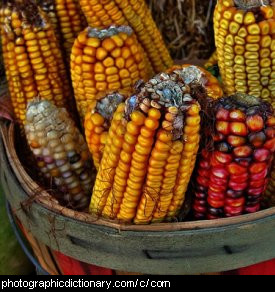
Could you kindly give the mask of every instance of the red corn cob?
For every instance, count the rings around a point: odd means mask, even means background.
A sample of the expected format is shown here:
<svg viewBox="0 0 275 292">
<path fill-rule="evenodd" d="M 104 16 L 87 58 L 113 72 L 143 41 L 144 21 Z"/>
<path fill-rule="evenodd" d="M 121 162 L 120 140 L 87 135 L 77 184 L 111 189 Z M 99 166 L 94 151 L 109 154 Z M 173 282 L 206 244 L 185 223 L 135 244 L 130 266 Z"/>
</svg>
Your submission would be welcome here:
<svg viewBox="0 0 275 292">
<path fill-rule="evenodd" d="M 273 135 L 267 135 L 275 130 L 273 113 L 271 106 L 257 98 L 242 94 L 237 94 L 228 98 L 224 98 L 219 101 L 215 109 L 216 116 L 215 123 L 214 151 L 203 149 L 196 174 L 196 184 L 195 197 L 193 208 L 195 218 L 200 219 L 216 219 L 224 216 L 228 217 L 240 215 L 244 213 L 252 213 L 259 210 L 261 201 L 268 182 L 267 178 L 269 173 L 272 160 L 272 155 L 275 149 L 275 143 Z"/>
</svg>

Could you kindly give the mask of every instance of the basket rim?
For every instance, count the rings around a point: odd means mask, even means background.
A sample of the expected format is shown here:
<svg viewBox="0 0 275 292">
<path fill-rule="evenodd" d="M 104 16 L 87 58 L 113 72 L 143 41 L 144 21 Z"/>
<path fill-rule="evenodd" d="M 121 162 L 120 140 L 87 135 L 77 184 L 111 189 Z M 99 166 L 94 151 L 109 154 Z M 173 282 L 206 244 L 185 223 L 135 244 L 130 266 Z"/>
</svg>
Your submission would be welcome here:
<svg viewBox="0 0 275 292">
<path fill-rule="evenodd" d="M 275 207 L 274 207 L 251 214 L 247 214 L 235 217 L 212 220 L 193 221 L 166 223 L 157 223 L 146 225 L 138 225 L 122 223 L 116 220 L 111 220 L 103 218 L 100 218 L 94 215 L 73 210 L 60 205 L 57 200 L 52 197 L 47 191 L 43 189 L 28 175 L 20 161 L 16 152 L 14 142 L 15 126 L 13 122 L 9 123 L 1 123 L 0 128 L 7 158 L 14 175 L 27 195 L 31 195 L 35 197 L 34 202 L 56 214 L 62 215 L 71 220 L 76 220 L 85 223 L 99 226 L 112 228 L 121 231 L 153 232 L 176 231 L 189 231 L 197 229 L 203 229 L 220 228 L 240 224 L 249 223 L 266 218 L 271 216 L 275 216 Z M 40 195 L 37 196 L 38 190 Z"/>
</svg>

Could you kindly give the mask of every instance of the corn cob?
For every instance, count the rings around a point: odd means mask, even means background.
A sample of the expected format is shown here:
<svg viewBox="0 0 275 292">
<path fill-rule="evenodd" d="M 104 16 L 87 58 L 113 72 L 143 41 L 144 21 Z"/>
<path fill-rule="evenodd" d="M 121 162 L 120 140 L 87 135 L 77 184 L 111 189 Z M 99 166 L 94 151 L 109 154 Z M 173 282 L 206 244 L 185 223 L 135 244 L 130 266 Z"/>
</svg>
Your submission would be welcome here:
<svg viewBox="0 0 275 292">
<path fill-rule="evenodd" d="M 38 4 L 47 14 L 50 20 L 54 27 L 56 35 L 57 36 L 61 46 L 65 51 L 66 55 L 66 59 L 68 66 L 70 63 L 70 56 L 72 47 L 75 39 L 82 30 L 87 27 L 87 23 L 85 18 L 80 7 L 78 0 L 36 0 Z"/>
<path fill-rule="evenodd" d="M 91 105 L 85 116 L 84 127 L 86 140 L 91 154 L 92 154 L 94 165 L 98 169 L 102 157 L 105 144 L 106 144 L 108 132 L 114 112 L 115 112 L 119 104 L 125 100 L 124 96 L 118 93 L 109 94 L 98 101 Z"/>
<path fill-rule="evenodd" d="M 90 160 L 88 149 L 84 139 L 64 108 L 58 108 L 48 101 L 33 101 L 28 104 L 26 115 L 26 119 L 25 132 L 29 146 L 37 161 L 39 167 L 45 178 L 52 181 L 59 191 L 57 197 L 63 205 L 76 209 L 85 209 L 88 205 L 90 198 L 90 190 L 92 186 L 92 164 Z"/>
<path fill-rule="evenodd" d="M 90 103 L 98 99 L 108 91 L 116 91 L 121 89 L 131 91 L 132 86 L 140 79 L 147 80 L 147 75 L 143 54 L 130 27 L 123 26 L 119 27 L 112 26 L 108 29 L 101 30 L 89 28 L 80 33 L 73 46 L 71 58 L 71 73 L 77 106 L 81 118 L 83 119 Z"/>
<path fill-rule="evenodd" d="M 218 63 L 224 84 L 226 94 L 231 95 L 237 92 L 245 93 L 253 96 L 260 97 L 271 103 L 275 106 L 274 98 L 275 94 L 275 69 L 274 65 L 275 49 L 275 42 L 274 38 L 275 28 L 274 8 L 271 5 L 271 1 L 267 0 L 219 0 L 216 7 L 214 15 L 215 39 L 217 50 Z"/>
<path fill-rule="evenodd" d="M 1 10 L 1 34 L 5 67 L 11 99 L 15 114 L 16 119 L 22 126 L 25 121 L 25 115 L 27 102 L 38 96 L 42 99 L 52 100 L 58 106 L 65 106 L 69 109 L 72 99 L 70 86 L 67 78 L 66 71 L 62 56 L 52 27 L 45 17 L 44 13 L 30 0 L 22 2 L 20 0 L 16 1 L 6 0 Z"/>
<path fill-rule="evenodd" d="M 145 84 L 137 88 L 136 94 L 129 98 L 125 104 L 121 104 L 114 116 L 108 135 L 93 192 L 90 208 L 90 212 L 112 219 L 118 219 L 128 222 L 133 221 L 137 224 L 144 224 L 152 222 L 161 222 L 173 218 L 178 214 L 185 199 L 185 193 L 194 167 L 200 139 L 200 106 L 196 99 L 199 92 L 199 98 L 207 98 L 207 92 L 204 88 L 204 84 L 208 84 L 208 80 L 200 69 L 194 66 L 180 67 L 169 73 L 161 73 Z"/>
<path fill-rule="evenodd" d="M 198 171 L 196 173 L 196 184 L 195 201 L 193 206 L 194 214 L 197 219 L 215 219 L 226 216 L 227 217 L 236 216 L 246 213 L 252 213 L 259 210 L 264 191 L 267 185 L 267 179 L 275 149 L 275 140 L 274 136 L 275 124 L 272 107 L 268 104 L 255 97 L 239 93 L 228 98 L 224 98 L 219 101 L 216 108 L 215 131 L 213 151 L 203 150 L 199 163 Z"/>
<path fill-rule="evenodd" d="M 147 5 L 144 0 L 97 0 L 93 1 L 85 0 L 80 0 L 80 4 L 90 26 L 98 28 L 105 28 L 113 24 L 116 25 L 128 25 L 132 27 L 137 37 L 145 52 L 145 57 L 148 61 L 148 68 L 153 69 L 152 74 L 162 72 L 172 66 L 173 62 L 165 45 L 159 30 L 158 30 Z"/>
</svg>

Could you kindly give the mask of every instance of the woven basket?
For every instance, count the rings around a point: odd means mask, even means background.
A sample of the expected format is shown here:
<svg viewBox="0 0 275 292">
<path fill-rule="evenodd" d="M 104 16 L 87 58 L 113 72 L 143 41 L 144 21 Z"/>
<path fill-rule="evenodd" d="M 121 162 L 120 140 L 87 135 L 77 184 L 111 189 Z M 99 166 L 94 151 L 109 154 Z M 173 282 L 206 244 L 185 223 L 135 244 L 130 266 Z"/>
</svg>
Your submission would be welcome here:
<svg viewBox="0 0 275 292">
<path fill-rule="evenodd" d="M 9 122 L 1 122 L 1 131 L 2 141 L 0 145 L 1 164 L 0 175 L 1 183 L 8 199 L 15 213 L 26 229 L 40 241 L 53 249 L 86 263 L 113 269 L 131 272 L 153 274 L 187 274 L 216 272 L 230 270 L 250 265 L 275 258 L 275 207 L 254 214 L 244 215 L 239 217 L 208 221 L 154 224 L 146 226 L 127 225 L 71 210 L 61 206 L 27 174 L 19 159 L 15 150 L 14 139 L 15 131 L 14 124 Z"/>
</svg>

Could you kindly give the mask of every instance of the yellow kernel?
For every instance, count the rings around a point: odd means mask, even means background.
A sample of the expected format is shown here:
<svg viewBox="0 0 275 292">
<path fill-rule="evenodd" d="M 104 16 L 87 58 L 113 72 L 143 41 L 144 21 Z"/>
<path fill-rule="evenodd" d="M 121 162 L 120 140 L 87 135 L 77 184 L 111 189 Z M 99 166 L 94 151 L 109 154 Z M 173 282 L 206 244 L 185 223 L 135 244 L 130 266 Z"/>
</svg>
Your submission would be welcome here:
<svg viewBox="0 0 275 292">
<path fill-rule="evenodd" d="M 253 35 L 257 35 L 260 34 L 260 28 L 258 24 L 253 24 L 249 25 L 247 29 L 248 29 L 249 34 Z"/>
<path fill-rule="evenodd" d="M 97 48 L 100 46 L 100 40 L 96 38 L 88 38 L 86 44 L 86 45 L 90 47 Z"/>
<path fill-rule="evenodd" d="M 105 71 L 107 75 L 113 75 L 118 73 L 118 69 L 115 67 L 110 67 L 105 69 L 107 70 Z"/>
<path fill-rule="evenodd" d="M 90 55 L 88 56 L 94 57 L 96 56 L 96 52 L 97 50 L 95 48 L 91 47 L 85 47 L 83 51 L 85 55 Z M 73 47 L 72 51 L 75 55 L 79 55 L 83 53 L 82 52 L 81 50 L 75 51 L 76 49 L 77 48 Z"/>
<path fill-rule="evenodd" d="M 108 51 L 109 52 L 116 48 L 116 44 L 112 39 L 108 38 L 108 39 L 103 40 L 102 45 L 102 47 Z"/>
<path fill-rule="evenodd" d="M 145 121 L 145 117 L 142 113 L 138 111 L 134 111 L 131 115 L 131 119 L 136 125 L 141 126 L 143 125 Z"/>
<path fill-rule="evenodd" d="M 234 16 L 234 19 L 237 23 L 242 24 L 244 20 L 244 11 L 242 11 L 240 10 L 236 12 Z"/>
<path fill-rule="evenodd" d="M 111 90 L 117 90 L 121 88 L 121 86 L 120 82 L 113 82 L 115 83 L 111 83 L 108 85 L 108 89 Z"/>
<path fill-rule="evenodd" d="M 121 49 L 120 48 L 116 48 L 111 52 L 111 56 L 115 58 L 117 58 L 121 56 Z"/>
<path fill-rule="evenodd" d="M 97 73 L 104 73 L 105 72 L 105 68 L 101 62 L 97 62 L 94 66 L 94 72 Z"/>
<path fill-rule="evenodd" d="M 119 76 L 122 78 L 128 78 L 130 75 L 129 71 L 127 69 L 123 69 L 119 71 Z"/>
<path fill-rule="evenodd" d="M 107 83 L 103 82 L 97 82 L 96 85 L 96 89 L 99 91 L 106 91 L 107 87 Z"/>
<path fill-rule="evenodd" d="M 120 58 L 117 58 L 115 64 L 116 62 L 116 66 L 120 69 L 123 69 L 125 66 L 125 61 L 122 57 L 118 57 Z"/>
<path fill-rule="evenodd" d="M 262 38 L 258 35 L 249 35 L 246 37 L 246 41 L 249 43 L 259 43 L 261 39 Z"/>
<path fill-rule="evenodd" d="M 269 35 L 267 36 L 263 36 L 261 40 L 260 39 L 261 46 L 262 48 L 266 48 L 270 47 L 272 40 L 270 36 Z"/>
<path fill-rule="evenodd" d="M 122 47 L 124 43 L 122 39 L 117 35 L 112 36 L 111 38 L 118 47 Z"/>
<path fill-rule="evenodd" d="M 106 67 L 110 67 L 114 66 L 115 62 L 114 64 L 114 59 L 110 57 L 108 57 L 103 61 L 103 65 Z"/>
<path fill-rule="evenodd" d="M 121 53 L 122 51 L 122 56 L 124 59 L 128 59 L 131 55 L 131 52 L 129 48 L 125 47 L 123 49 L 122 47 Z"/>
<path fill-rule="evenodd" d="M 255 16 L 254 16 L 253 12 L 247 12 L 244 17 L 244 24 L 247 25 L 252 24 L 256 22 Z"/>
</svg>

